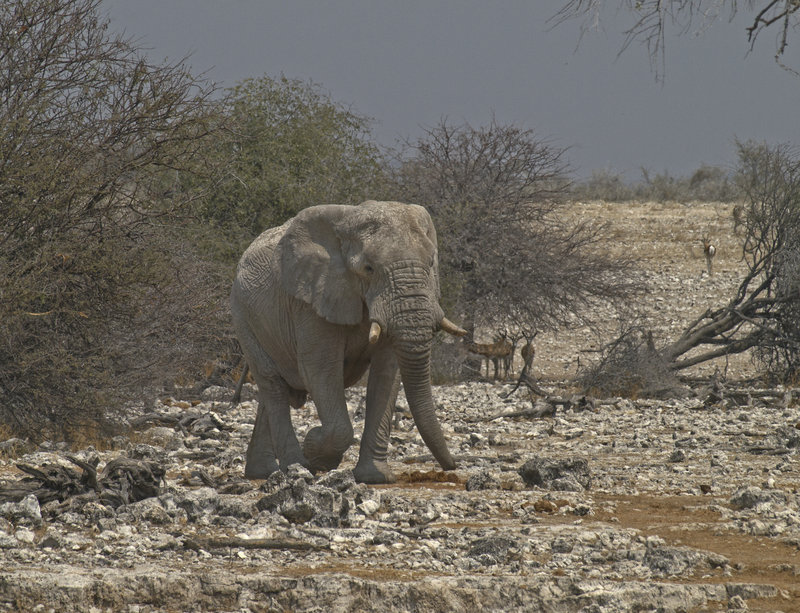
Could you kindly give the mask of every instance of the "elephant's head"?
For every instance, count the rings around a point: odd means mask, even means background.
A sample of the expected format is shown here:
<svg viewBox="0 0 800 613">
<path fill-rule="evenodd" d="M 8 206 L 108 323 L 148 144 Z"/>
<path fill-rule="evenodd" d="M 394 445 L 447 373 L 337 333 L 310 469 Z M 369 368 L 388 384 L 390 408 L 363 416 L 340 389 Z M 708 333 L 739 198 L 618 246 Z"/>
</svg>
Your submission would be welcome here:
<svg viewBox="0 0 800 613">
<path fill-rule="evenodd" d="M 388 339 L 394 349 L 409 406 L 421 436 L 443 468 L 451 470 L 455 466 L 435 415 L 430 380 L 430 355 L 434 332 L 441 328 L 458 335 L 466 333 L 447 320 L 440 306 L 436 233 L 429 214 L 423 207 L 392 202 L 368 201 L 358 206 L 324 205 L 305 209 L 294 218 L 279 244 L 283 285 L 294 296 L 313 306 L 318 315 L 333 323 L 344 325 L 362 324 L 366 312 L 371 324 L 368 341 L 375 343 L 380 336 Z"/>
</svg>

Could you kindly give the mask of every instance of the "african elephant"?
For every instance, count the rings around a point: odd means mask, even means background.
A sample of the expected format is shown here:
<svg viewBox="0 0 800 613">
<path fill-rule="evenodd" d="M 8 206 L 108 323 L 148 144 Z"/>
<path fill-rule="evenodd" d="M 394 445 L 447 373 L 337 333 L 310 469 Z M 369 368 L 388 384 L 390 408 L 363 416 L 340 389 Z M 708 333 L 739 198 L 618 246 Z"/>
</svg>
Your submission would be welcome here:
<svg viewBox="0 0 800 613">
<path fill-rule="evenodd" d="M 337 468 L 354 435 L 343 390 L 357 382 L 369 366 L 364 430 L 354 475 L 359 482 L 388 483 L 395 479 L 386 460 L 393 411 L 401 380 L 418 431 L 440 465 L 447 471 L 455 467 L 434 410 L 430 379 L 430 356 L 434 332 L 439 328 L 460 336 L 466 332 L 448 320 L 440 308 L 436 233 L 431 218 L 422 206 L 391 202 L 367 201 L 358 206 L 322 205 L 307 208 L 281 226 L 265 230 L 241 257 L 230 296 L 234 327 L 257 386 L 259 403 L 254 429 L 246 454 L 245 476 L 259 479 L 297 462 L 317 471 Z M 290 419 L 290 406 L 301 407 L 308 393 L 314 401 L 322 425 L 309 430 L 301 448 Z"/>
</svg>

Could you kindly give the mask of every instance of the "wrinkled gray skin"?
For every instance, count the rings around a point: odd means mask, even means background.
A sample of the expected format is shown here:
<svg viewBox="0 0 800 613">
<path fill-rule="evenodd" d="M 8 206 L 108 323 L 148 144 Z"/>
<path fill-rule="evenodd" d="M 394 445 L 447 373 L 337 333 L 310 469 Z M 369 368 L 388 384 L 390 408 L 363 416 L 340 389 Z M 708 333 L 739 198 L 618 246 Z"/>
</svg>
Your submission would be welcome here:
<svg viewBox="0 0 800 613">
<path fill-rule="evenodd" d="M 438 303 L 439 290 L 436 233 L 427 211 L 418 205 L 369 201 L 358 206 L 324 205 L 307 208 L 282 226 L 266 230 L 247 249 L 240 260 L 231 295 L 234 327 L 259 390 L 259 403 L 254 430 L 247 451 L 245 474 L 248 478 L 263 478 L 296 462 L 315 470 L 328 470 L 337 467 L 354 437 L 343 390 L 357 382 L 370 366 L 367 388 L 365 423 L 355 477 L 359 482 L 382 483 L 395 481 L 386 459 L 392 416 L 401 379 L 417 428 L 439 464 L 448 471 L 455 467 L 434 411 L 430 380 L 430 358 L 433 333 L 442 325 L 443 313 Z M 289 406 L 300 407 L 308 393 L 314 399 L 322 426 L 310 429 L 301 447 L 291 423 Z M 370 342 L 371 322 L 380 324 L 380 336 Z"/>
</svg>

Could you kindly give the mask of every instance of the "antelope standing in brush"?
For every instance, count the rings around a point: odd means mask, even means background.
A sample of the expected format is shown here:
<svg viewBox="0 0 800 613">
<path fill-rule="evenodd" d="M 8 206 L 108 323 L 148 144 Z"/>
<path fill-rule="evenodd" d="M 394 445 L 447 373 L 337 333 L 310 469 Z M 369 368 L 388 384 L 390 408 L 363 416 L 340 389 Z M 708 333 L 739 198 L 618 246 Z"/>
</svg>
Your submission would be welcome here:
<svg viewBox="0 0 800 613">
<path fill-rule="evenodd" d="M 533 344 L 534 339 L 538 333 L 538 331 L 529 336 L 525 336 L 526 341 L 521 350 L 521 354 L 523 361 L 523 366 L 516 384 L 511 391 L 503 397 L 507 398 L 513 394 L 520 386 L 523 382 L 527 387 L 533 393 L 545 396 L 546 392 L 541 389 L 536 382 L 535 377 L 531 374 L 533 362 L 535 355 L 535 348 Z"/>
<path fill-rule="evenodd" d="M 522 347 L 521 351 L 521 355 L 523 359 L 523 373 L 527 374 L 530 370 L 535 356 L 535 349 L 533 345 L 531 340 L 527 340 L 526 344 Z"/>
<path fill-rule="evenodd" d="M 486 366 L 486 378 L 489 379 L 489 366 L 490 360 L 494 367 L 494 379 L 498 380 L 500 377 L 501 364 L 503 372 L 502 378 L 506 378 L 510 369 L 513 346 L 511 342 L 509 342 L 504 334 L 500 334 L 492 344 L 469 343 L 467 346 L 468 351 L 482 356 L 482 363 L 485 362 Z"/>
<path fill-rule="evenodd" d="M 709 276 L 712 275 L 712 262 L 716 252 L 716 247 L 711 242 L 707 235 L 704 235 L 702 239 L 703 244 L 703 248 L 707 266 L 707 269 Z"/>
<path fill-rule="evenodd" d="M 738 204 L 734 206 L 732 211 L 733 229 L 734 234 L 738 235 L 739 229 L 745 227 L 745 209 L 742 204 Z"/>
</svg>

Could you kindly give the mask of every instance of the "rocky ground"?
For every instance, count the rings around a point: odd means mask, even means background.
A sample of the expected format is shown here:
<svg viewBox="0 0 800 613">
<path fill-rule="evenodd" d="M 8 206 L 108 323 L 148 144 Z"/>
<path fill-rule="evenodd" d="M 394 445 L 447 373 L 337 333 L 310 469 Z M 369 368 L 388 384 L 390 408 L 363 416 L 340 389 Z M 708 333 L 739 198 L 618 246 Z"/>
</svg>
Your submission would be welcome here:
<svg viewBox="0 0 800 613">
<path fill-rule="evenodd" d="M 45 611 L 363 611 L 537 610 L 552 611 L 709 611 L 733 609 L 800 611 L 800 409 L 793 394 L 745 390 L 676 401 L 565 399 L 553 416 L 533 418 L 527 396 L 500 397 L 510 386 L 473 383 L 436 389 L 445 431 L 459 466 L 453 473 L 439 472 L 405 410 L 399 413 L 392 441 L 392 460 L 401 480 L 395 485 L 370 487 L 353 483 L 354 446 L 339 470 L 314 477 L 299 466 L 262 482 L 242 481 L 242 462 L 256 404 L 251 399 L 229 411 L 224 388 L 211 388 L 196 406 L 168 399 L 139 421 L 130 436 L 115 438 L 109 450 L 84 449 L 71 454 L 52 444 L 29 450 L 23 442 L 5 442 L 1 474 L 21 488 L 19 465 L 38 468 L 54 482 L 71 483 L 73 496 L 40 503 L 34 495 L 0 505 L 0 610 Z M 139 468 L 138 478 L 119 479 L 101 468 L 120 458 Z M 295 413 L 300 435 L 316 422 L 312 405 Z M 361 389 L 348 396 L 358 431 Z M 41 499 L 47 480 L 29 478 Z M 93 478 L 75 463 L 100 469 Z M 135 485 L 160 484 L 156 492 Z"/>
<path fill-rule="evenodd" d="M 441 473 L 424 446 L 400 398 L 390 457 L 400 481 L 388 486 L 360 486 L 351 479 L 358 445 L 349 450 L 339 471 L 312 476 L 299 466 L 263 481 L 243 481 L 243 458 L 256 410 L 250 386 L 238 408 L 229 407 L 230 389 L 208 388 L 194 401 L 172 396 L 133 414 L 129 434 L 77 450 L 53 442 L 36 447 L 19 440 L 0 441 L 0 501 L 0 551 L 0 611 L 563 611 L 800 611 L 800 406 L 797 390 L 765 388 L 741 380 L 755 374 L 747 359 L 729 365 L 729 380 L 715 387 L 695 382 L 693 397 L 667 400 L 580 397 L 561 380 L 587 339 L 578 331 L 537 347 L 537 373 L 550 402 L 519 391 L 505 399 L 511 384 L 473 383 L 435 388 L 440 418 L 459 468 Z M 683 259 L 665 252 L 664 232 L 653 228 L 653 248 L 664 252 L 662 267 L 643 257 L 644 269 L 655 280 L 652 298 L 662 334 L 691 316 L 687 305 L 735 283 L 738 263 L 724 245 L 713 277 L 703 275 L 704 260 L 691 250 L 695 236 L 676 235 L 670 245 Z M 706 223 L 684 219 L 691 209 L 677 205 L 616 216 L 620 224 L 618 248 L 639 248 L 631 236 L 639 229 L 668 223 L 656 214 L 677 215 L 688 226 Z M 358 437 L 362 427 L 363 389 L 353 388 L 347 397 Z M 312 403 L 292 414 L 300 437 L 317 422 Z M 695 210 L 724 227 L 724 205 Z M 603 214 L 603 204 L 576 209 L 576 214 Z M 674 300 L 674 287 L 682 287 L 681 300 Z M 652 224 L 636 218 L 653 214 Z"/>
</svg>

